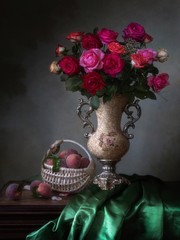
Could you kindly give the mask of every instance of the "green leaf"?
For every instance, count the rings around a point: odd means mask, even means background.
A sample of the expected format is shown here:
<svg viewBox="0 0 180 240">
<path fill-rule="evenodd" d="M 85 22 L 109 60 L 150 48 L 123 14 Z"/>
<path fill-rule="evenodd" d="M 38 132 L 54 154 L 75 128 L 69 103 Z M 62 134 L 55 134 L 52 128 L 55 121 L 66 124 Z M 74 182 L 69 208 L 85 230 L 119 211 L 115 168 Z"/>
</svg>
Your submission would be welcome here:
<svg viewBox="0 0 180 240">
<path fill-rule="evenodd" d="M 93 96 L 90 101 L 90 105 L 95 109 L 98 109 L 100 102 L 99 104 L 99 100 L 98 96 Z"/>
<path fill-rule="evenodd" d="M 58 172 L 59 171 L 61 159 L 59 157 L 53 156 L 53 170 L 52 168 L 53 172 Z"/>
<path fill-rule="evenodd" d="M 145 85 L 143 86 L 142 84 L 141 86 L 137 86 L 135 87 L 135 91 L 136 91 L 146 94 L 148 91 L 149 93 L 149 87 Z"/>
<path fill-rule="evenodd" d="M 104 103 L 111 100 L 112 98 L 112 96 L 106 95 L 103 96 L 103 101 Z"/>
<path fill-rule="evenodd" d="M 96 35 L 98 30 L 98 27 L 95 27 L 93 30 L 93 34 Z"/>
<path fill-rule="evenodd" d="M 137 98 L 142 99 L 146 99 L 147 97 L 147 96 L 144 92 L 136 91 L 135 90 L 134 94 Z"/>
<path fill-rule="evenodd" d="M 113 96 L 117 93 L 118 87 L 117 82 L 112 83 L 114 84 L 108 85 L 107 84 L 106 90 L 106 94 L 109 96 Z"/>
<path fill-rule="evenodd" d="M 148 98 L 156 100 L 156 96 L 155 93 L 151 92 L 153 91 L 148 91 L 148 94 L 146 95 Z"/>
<path fill-rule="evenodd" d="M 68 76 L 66 74 L 62 74 L 60 77 L 60 80 L 63 82 L 67 80 Z"/>
<path fill-rule="evenodd" d="M 153 65 L 149 65 L 146 70 L 147 73 L 152 73 L 153 75 L 157 75 L 159 72 L 158 68 Z"/>
<path fill-rule="evenodd" d="M 76 56 L 78 52 L 78 45 L 76 43 L 72 48 L 72 53 Z"/>
<path fill-rule="evenodd" d="M 66 79 L 65 84 L 66 90 L 72 91 L 73 92 L 77 91 L 81 89 L 82 81 L 81 77 L 77 76 L 72 76 L 74 77 L 70 77 Z"/>
<path fill-rule="evenodd" d="M 138 91 L 137 88 L 136 88 L 134 92 L 134 94 L 137 98 L 144 99 L 148 98 L 156 100 L 154 99 L 156 99 L 156 95 L 151 91 L 147 90 L 142 91 Z"/>
</svg>

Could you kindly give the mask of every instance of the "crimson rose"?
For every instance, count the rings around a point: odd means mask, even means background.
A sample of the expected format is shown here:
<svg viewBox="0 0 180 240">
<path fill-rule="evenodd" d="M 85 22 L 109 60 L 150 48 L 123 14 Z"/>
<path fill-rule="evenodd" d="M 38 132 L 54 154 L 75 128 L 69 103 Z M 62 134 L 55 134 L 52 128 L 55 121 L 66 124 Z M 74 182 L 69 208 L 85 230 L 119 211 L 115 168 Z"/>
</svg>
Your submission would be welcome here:
<svg viewBox="0 0 180 240">
<path fill-rule="evenodd" d="M 118 37 L 118 33 L 112 30 L 105 28 L 101 29 L 99 32 L 98 30 L 98 35 L 100 39 L 103 44 L 107 44 L 111 42 L 116 41 L 117 37 Z"/>
<path fill-rule="evenodd" d="M 79 62 L 79 60 L 72 56 L 64 56 L 58 63 L 58 65 L 62 71 L 66 74 L 72 76 L 70 75 L 75 75 L 79 73 L 80 69 Z"/>
<path fill-rule="evenodd" d="M 148 48 L 146 45 L 154 39 L 146 32 L 144 28 L 140 23 L 132 22 L 124 28 L 120 37 L 124 39 L 119 39 L 119 33 L 107 28 L 94 28 L 92 32 L 87 32 L 81 31 L 71 32 L 66 38 L 73 43 L 71 48 L 67 48 L 60 44 L 59 43 L 56 49 L 56 57 L 61 59 L 57 61 L 53 61 L 50 67 L 50 71 L 55 74 L 59 74 L 62 80 L 65 84 L 66 90 L 74 92 L 79 91 L 82 95 L 87 97 L 90 101 L 91 106 L 96 110 L 99 106 L 101 97 L 104 102 L 111 100 L 116 95 L 122 94 L 127 96 L 129 102 L 133 102 L 137 99 L 144 99 L 148 98 L 152 99 L 156 99 L 156 93 L 169 84 L 168 80 L 169 76 L 165 73 L 159 74 L 159 70 L 155 65 L 155 63 L 160 62 L 162 63 L 166 61 L 168 57 L 167 49 L 161 48 L 157 51 L 152 48 Z"/>
<path fill-rule="evenodd" d="M 103 67 L 104 73 L 105 73 L 111 76 L 112 77 L 114 77 L 123 70 L 125 64 L 124 60 L 121 59 L 119 54 L 115 53 L 111 53 L 106 55 L 105 56 L 103 60 L 104 64 Z"/>
<path fill-rule="evenodd" d="M 90 72 L 82 76 L 83 79 L 82 88 L 87 89 L 85 90 L 93 96 L 97 93 L 95 92 L 102 90 L 102 88 L 106 85 L 103 81 L 103 79 L 101 75 L 97 72 L 93 71 L 95 72 Z"/>
<path fill-rule="evenodd" d="M 148 86 L 153 88 L 156 93 L 160 92 L 163 88 L 169 85 L 169 75 L 165 73 L 160 73 L 162 74 L 159 74 L 155 76 L 150 76 L 148 77 L 147 82 Z"/>
<path fill-rule="evenodd" d="M 82 47 L 87 50 L 94 48 L 101 48 L 102 46 L 102 44 L 100 40 L 96 35 L 90 33 L 85 35 L 82 37 Z"/>
<path fill-rule="evenodd" d="M 133 22 L 129 24 L 123 31 L 123 37 L 125 41 L 127 39 L 130 38 L 140 42 L 143 42 L 146 35 L 146 34 L 145 30 L 143 26 L 137 23 Z"/>
</svg>

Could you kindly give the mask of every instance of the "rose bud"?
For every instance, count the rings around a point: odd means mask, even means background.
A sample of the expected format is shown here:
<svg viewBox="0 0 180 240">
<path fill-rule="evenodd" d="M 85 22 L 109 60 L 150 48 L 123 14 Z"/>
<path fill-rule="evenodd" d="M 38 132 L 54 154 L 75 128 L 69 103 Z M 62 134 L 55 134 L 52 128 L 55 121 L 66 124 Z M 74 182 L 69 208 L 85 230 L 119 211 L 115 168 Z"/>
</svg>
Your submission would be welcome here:
<svg viewBox="0 0 180 240">
<path fill-rule="evenodd" d="M 60 146 L 55 144 L 53 144 L 52 146 L 51 144 L 50 150 L 52 154 L 55 154 L 59 152 L 60 148 Z"/>
<path fill-rule="evenodd" d="M 145 43 L 149 43 L 153 41 L 153 37 L 146 33 L 145 32 L 144 41 Z"/>
<path fill-rule="evenodd" d="M 41 182 L 36 190 L 37 194 L 41 197 L 46 198 L 50 198 L 52 195 L 52 190 L 50 185 L 48 184 L 43 182 L 42 184 Z"/>
<path fill-rule="evenodd" d="M 16 183 L 12 183 L 11 185 L 10 183 L 6 189 L 5 194 L 8 199 L 15 200 L 19 200 L 21 198 L 22 192 L 22 188 L 20 188 L 20 185 Z"/>
<path fill-rule="evenodd" d="M 59 44 L 58 45 L 55 50 L 56 57 L 61 56 L 62 56 L 65 51 L 65 47 Z"/>
<path fill-rule="evenodd" d="M 82 40 L 82 37 L 84 33 L 82 32 L 73 32 L 69 34 L 66 38 L 72 42 L 74 43 L 79 42 Z"/>
<path fill-rule="evenodd" d="M 53 61 L 50 65 L 50 72 L 55 74 L 59 74 L 60 72 L 60 68 L 58 64 L 57 65 L 57 61 Z"/>
<path fill-rule="evenodd" d="M 169 56 L 168 51 L 165 49 L 162 48 L 158 50 L 157 53 L 157 57 L 158 61 L 162 63 L 166 61 L 167 61 L 167 60 Z"/>
</svg>

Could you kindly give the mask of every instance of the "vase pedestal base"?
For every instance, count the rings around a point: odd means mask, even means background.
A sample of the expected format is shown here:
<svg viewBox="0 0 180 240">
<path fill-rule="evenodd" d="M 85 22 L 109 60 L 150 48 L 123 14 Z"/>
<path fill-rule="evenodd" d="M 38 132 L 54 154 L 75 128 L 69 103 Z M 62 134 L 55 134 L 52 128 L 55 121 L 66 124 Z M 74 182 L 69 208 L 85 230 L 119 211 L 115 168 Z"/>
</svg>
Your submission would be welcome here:
<svg viewBox="0 0 180 240">
<path fill-rule="evenodd" d="M 115 170 L 116 167 L 115 166 L 117 162 L 115 161 L 113 161 L 102 159 L 100 160 L 99 160 L 103 165 L 102 169 L 103 169 L 102 173 L 101 173 L 94 178 L 93 183 L 98 185 L 102 190 L 109 190 L 113 189 L 116 185 L 123 184 L 130 184 L 130 181 L 124 177 L 116 173 Z"/>
</svg>

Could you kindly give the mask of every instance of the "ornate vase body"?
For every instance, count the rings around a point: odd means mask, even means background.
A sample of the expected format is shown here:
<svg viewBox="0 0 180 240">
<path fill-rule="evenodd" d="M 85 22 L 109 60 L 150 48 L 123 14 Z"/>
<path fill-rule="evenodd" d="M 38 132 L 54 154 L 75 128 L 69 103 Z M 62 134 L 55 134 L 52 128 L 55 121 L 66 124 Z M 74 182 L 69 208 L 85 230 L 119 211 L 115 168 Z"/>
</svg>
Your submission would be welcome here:
<svg viewBox="0 0 180 240">
<path fill-rule="evenodd" d="M 97 128 L 94 133 L 90 134 L 88 139 L 87 146 L 90 152 L 97 157 L 98 160 L 105 161 L 116 162 L 120 161 L 121 157 L 128 151 L 129 145 L 129 141 L 122 132 L 120 122 L 121 124 L 121 119 L 124 109 L 127 104 L 127 98 L 121 95 L 116 97 L 112 98 L 112 100 L 105 103 L 101 102 L 99 107 L 96 111 L 97 121 Z"/>
<path fill-rule="evenodd" d="M 90 126 L 92 130 L 91 133 L 87 133 L 84 135 L 88 138 L 87 145 L 88 149 L 103 165 L 101 173 L 95 177 L 94 182 L 96 184 L 98 184 L 101 189 L 105 190 L 114 188 L 116 184 L 125 183 L 129 184 L 129 181 L 125 178 L 116 173 L 116 165 L 121 159 L 129 149 L 129 139 L 133 138 L 133 134 L 128 134 L 129 127 L 135 128 L 134 124 L 139 118 L 141 114 L 140 108 L 138 104 L 138 100 L 132 104 L 127 104 L 128 100 L 126 96 L 122 95 L 119 95 L 112 98 L 111 100 L 104 103 L 101 98 L 100 105 L 96 111 L 97 123 L 97 127 L 95 131 L 93 124 L 88 120 L 94 110 L 90 107 L 85 116 L 83 116 L 81 109 L 84 105 L 90 105 L 82 100 L 77 110 L 78 115 L 84 123 L 84 127 Z M 127 122 L 122 131 L 121 124 L 122 115 L 124 111 L 131 120 Z M 132 117 L 133 111 L 129 111 L 130 107 L 136 107 L 138 118 Z"/>
</svg>

